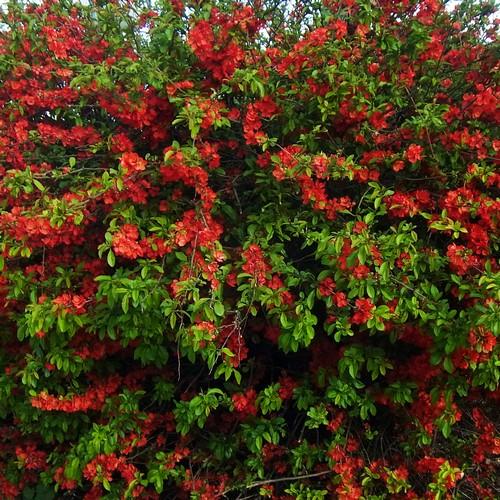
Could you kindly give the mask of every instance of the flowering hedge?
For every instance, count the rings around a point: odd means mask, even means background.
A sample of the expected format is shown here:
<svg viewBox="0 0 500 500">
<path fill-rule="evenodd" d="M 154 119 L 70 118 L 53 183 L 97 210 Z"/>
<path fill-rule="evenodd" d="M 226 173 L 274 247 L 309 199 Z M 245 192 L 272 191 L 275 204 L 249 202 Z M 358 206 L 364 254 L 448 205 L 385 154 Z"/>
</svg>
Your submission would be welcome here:
<svg viewBox="0 0 500 500">
<path fill-rule="evenodd" d="M 228 0 L 76 2 L 63 0 L 31 5 L 15 0 L 3 9 L 0 28 L 0 311 L 2 328 L 0 358 L 0 489 L 2 498 L 44 499 L 59 498 L 274 498 L 279 499 L 494 498 L 500 441 L 495 433 L 500 372 L 496 339 L 500 332 L 499 216 L 500 212 L 498 46 L 492 5 L 465 0 L 453 10 L 438 0 L 262 0 L 241 4 Z"/>
</svg>

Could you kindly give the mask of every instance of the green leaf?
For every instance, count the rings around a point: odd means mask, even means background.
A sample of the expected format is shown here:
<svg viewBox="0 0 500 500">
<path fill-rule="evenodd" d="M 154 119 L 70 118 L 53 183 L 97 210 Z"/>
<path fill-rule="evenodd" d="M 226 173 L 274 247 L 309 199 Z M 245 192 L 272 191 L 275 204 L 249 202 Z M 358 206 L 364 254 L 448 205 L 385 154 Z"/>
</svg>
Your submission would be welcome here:
<svg viewBox="0 0 500 500">
<path fill-rule="evenodd" d="M 382 263 L 379 269 L 379 272 L 380 274 L 384 279 L 386 282 L 389 278 L 389 265 L 387 261 L 386 261 Z"/>
<path fill-rule="evenodd" d="M 45 190 L 45 188 L 41 182 L 36 179 L 33 179 L 33 182 L 36 187 L 42 192 L 46 191 Z"/>
<path fill-rule="evenodd" d="M 124 295 L 122 299 L 121 305 L 124 313 L 127 314 L 129 310 L 129 297 L 128 295 Z"/>
<path fill-rule="evenodd" d="M 110 249 L 107 255 L 107 262 L 110 267 L 114 267 L 116 262 L 115 256 L 114 252 Z"/>
<path fill-rule="evenodd" d="M 452 361 L 451 358 L 447 357 L 446 357 L 443 362 L 443 366 L 446 371 L 451 374 L 452 373 L 454 372 L 454 366 Z"/>
<path fill-rule="evenodd" d="M 215 302 L 214 305 L 214 311 L 216 315 L 220 317 L 224 316 L 225 312 L 225 310 L 224 305 L 220 302 Z"/>
</svg>

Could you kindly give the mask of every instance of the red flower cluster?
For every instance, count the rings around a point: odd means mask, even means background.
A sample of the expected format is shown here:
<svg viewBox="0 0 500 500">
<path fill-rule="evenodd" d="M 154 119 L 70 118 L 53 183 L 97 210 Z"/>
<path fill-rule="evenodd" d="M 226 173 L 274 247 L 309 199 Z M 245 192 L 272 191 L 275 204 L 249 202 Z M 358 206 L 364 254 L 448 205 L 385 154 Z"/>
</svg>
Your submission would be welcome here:
<svg viewBox="0 0 500 500">
<path fill-rule="evenodd" d="M 373 317 L 373 310 L 376 308 L 372 301 L 368 298 L 358 298 L 355 302 L 356 309 L 350 320 L 354 324 L 360 325 L 365 323 Z"/>
<path fill-rule="evenodd" d="M 248 389 L 245 393 L 241 393 L 233 394 L 232 399 L 235 410 L 240 414 L 241 418 L 245 418 L 250 415 L 256 416 L 257 412 L 256 402 L 257 394 L 254 389 Z"/>
<path fill-rule="evenodd" d="M 318 290 L 320 294 L 321 295 L 325 297 L 331 296 L 334 292 L 336 285 L 332 278 L 331 277 L 327 277 L 319 283 Z"/>
<path fill-rule="evenodd" d="M 410 216 L 411 217 L 423 210 L 432 208 L 434 204 L 429 192 L 425 190 L 417 190 L 417 191 L 405 193 L 403 192 L 397 192 L 392 195 L 385 198 L 384 201 L 388 208 L 390 215 L 401 218 Z"/>
<path fill-rule="evenodd" d="M 29 443 L 24 446 L 17 446 L 15 451 L 17 458 L 22 466 L 28 470 L 45 470 L 47 467 L 47 453 L 43 451 L 37 449 L 37 446 L 33 443 Z"/>
<path fill-rule="evenodd" d="M 360 457 L 356 458 L 349 455 L 349 452 L 355 451 L 357 447 L 356 443 L 351 438 L 345 448 L 339 445 L 334 446 L 327 454 L 330 459 L 333 463 L 332 470 L 341 477 L 340 483 L 335 491 L 339 499 L 346 500 L 354 500 L 362 496 L 362 489 L 356 481 L 357 472 L 364 466 L 364 460 Z"/>
<path fill-rule="evenodd" d="M 439 401 L 434 402 L 429 394 L 421 390 L 418 395 L 418 399 L 413 404 L 411 410 L 411 414 L 415 417 L 418 422 L 429 435 L 432 435 L 435 428 L 435 423 L 438 418 L 442 416 L 445 411 L 450 411 L 455 423 L 461 419 L 461 413 L 455 403 L 451 403 L 450 408 L 448 408 L 445 399 L 442 394 L 438 400 Z"/>
<path fill-rule="evenodd" d="M 115 471 L 119 472 L 128 484 L 134 479 L 135 473 L 137 471 L 136 467 L 131 464 L 127 464 L 123 456 L 118 458 L 114 453 L 109 454 L 99 454 L 86 465 L 83 471 L 83 476 L 90 481 L 95 483 L 96 481 L 100 483 L 105 481 L 109 482 L 112 481 L 112 476 Z"/>
<path fill-rule="evenodd" d="M 284 375 L 278 379 L 280 387 L 278 391 L 280 398 L 284 401 L 292 398 L 294 393 L 295 388 L 299 386 L 297 383 L 291 376 Z"/>
<path fill-rule="evenodd" d="M 120 230 L 113 235 L 112 244 L 113 251 L 117 255 L 129 259 L 135 259 L 142 256 L 144 253 L 144 246 L 138 241 L 139 237 L 139 232 L 137 226 L 130 224 L 124 224 L 120 229 Z"/>
<path fill-rule="evenodd" d="M 60 226 L 56 226 L 51 224 L 50 220 L 42 216 L 35 216 L 25 215 L 22 207 L 15 207 L 9 212 L 0 214 L 0 229 L 15 240 L 26 243 L 28 247 L 35 248 L 45 247 L 52 248 L 61 245 L 77 245 L 83 243 L 84 239 L 85 225 L 91 222 L 91 218 L 86 219 L 79 225 L 75 225 L 71 220 L 67 220 Z"/>
<path fill-rule="evenodd" d="M 213 77 L 217 80 L 224 80 L 230 78 L 243 60 L 244 56 L 244 52 L 232 38 L 229 31 L 239 24 L 237 18 L 223 15 L 216 9 L 211 10 L 210 21 L 200 20 L 190 29 L 188 41 L 193 51 L 205 68 L 211 71 Z M 217 35 L 215 35 L 212 27 L 215 23 L 219 29 Z"/>
<path fill-rule="evenodd" d="M 228 320 L 228 324 L 223 325 L 218 336 L 217 342 L 220 347 L 225 347 L 230 350 L 233 356 L 229 357 L 224 354 L 224 359 L 230 363 L 234 368 L 238 368 L 243 361 L 248 358 L 249 350 L 240 329 L 236 323 L 230 323 Z"/>
<path fill-rule="evenodd" d="M 260 247 L 255 244 L 251 244 L 246 250 L 242 252 L 242 259 L 245 261 L 242 266 L 242 270 L 246 273 L 250 274 L 258 286 L 265 286 L 268 280 L 268 276 L 271 271 L 271 267 L 267 261 Z"/>
<path fill-rule="evenodd" d="M 147 162 L 137 154 L 132 152 L 125 152 L 120 159 L 120 164 L 126 174 L 131 175 L 138 172 L 144 171 L 147 165 Z"/>
<path fill-rule="evenodd" d="M 494 424 L 488 420 L 478 408 L 474 408 L 472 412 L 472 416 L 475 426 L 479 433 L 475 443 L 474 460 L 477 463 L 483 463 L 488 456 L 500 455 L 500 438 L 497 436 Z"/>
<path fill-rule="evenodd" d="M 193 210 L 189 210 L 184 213 L 182 220 L 175 224 L 174 239 L 175 243 L 181 247 L 190 243 L 193 248 L 205 247 L 210 249 L 224 231 L 222 225 L 215 220 L 209 213 L 203 212 L 199 215 Z"/>
<path fill-rule="evenodd" d="M 480 271 L 480 259 L 476 256 L 472 250 L 466 248 L 465 246 L 453 243 L 448 246 L 446 254 L 449 260 L 450 269 L 458 275 L 464 275 L 470 271 L 476 272 Z"/>
<path fill-rule="evenodd" d="M 67 312 L 74 314 L 84 314 L 86 311 L 86 306 L 89 300 L 83 296 L 69 293 L 65 293 L 53 299 L 52 303 L 57 306 L 59 306 Z"/>
<path fill-rule="evenodd" d="M 165 183 L 180 182 L 185 186 L 194 188 L 202 201 L 203 208 L 208 211 L 212 208 L 216 196 L 213 190 L 209 187 L 208 182 L 209 179 L 208 174 L 203 168 L 196 166 L 190 166 L 186 165 L 182 152 L 175 152 L 169 159 L 169 164 L 160 168 L 160 172 Z M 211 156 L 210 160 L 217 162 L 217 157 L 213 160 L 213 154 L 207 152 L 207 149 L 202 146 L 201 149 L 205 154 L 205 159 L 209 153 Z M 164 152 L 170 154 L 172 150 L 168 147 Z"/>
<path fill-rule="evenodd" d="M 304 204 L 312 202 L 312 205 L 315 210 L 324 211 L 328 220 L 335 220 L 338 212 L 349 210 L 355 204 L 347 195 L 340 198 L 329 199 L 326 190 L 326 185 L 324 181 L 311 179 L 308 175 L 301 175 L 297 178 L 302 194 L 302 201 Z"/>
<path fill-rule="evenodd" d="M 37 125 L 37 129 L 43 143 L 46 144 L 53 144 L 60 141 L 65 147 L 72 147 L 90 145 L 98 143 L 101 139 L 99 133 L 91 127 L 85 127 L 77 126 L 67 129 L 44 123 L 42 123 Z"/>
<path fill-rule="evenodd" d="M 410 163 L 414 164 L 415 163 L 423 158 L 423 147 L 415 144 L 411 144 L 408 148 L 406 152 L 406 157 Z"/>
<path fill-rule="evenodd" d="M 270 96 L 267 96 L 262 99 L 248 105 L 246 113 L 244 118 L 243 125 L 244 136 L 247 144 L 254 145 L 261 143 L 267 138 L 266 134 L 261 130 L 263 125 L 262 119 L 271 119 L 280 109 Z"/>
<path fill-rule="evenodd" d="M 36 396 L 31 398 L 31 404 L 34 408 L 38 408 L 45 411 L 60 411 L 68 413 L 81 412 L 85 412 L 91 410 L 99 411 L 105 403 L 107 397 L 115 393 L 120 386 L 121 380 L 118 375 L 113 375 L 106 380 L 98 383 L 93 387 L 89 389 L 83 394 L 66 397 L 58 396 L 60 397 L 52 396 L 46 392 L 42 392 Z"/>
</svg>

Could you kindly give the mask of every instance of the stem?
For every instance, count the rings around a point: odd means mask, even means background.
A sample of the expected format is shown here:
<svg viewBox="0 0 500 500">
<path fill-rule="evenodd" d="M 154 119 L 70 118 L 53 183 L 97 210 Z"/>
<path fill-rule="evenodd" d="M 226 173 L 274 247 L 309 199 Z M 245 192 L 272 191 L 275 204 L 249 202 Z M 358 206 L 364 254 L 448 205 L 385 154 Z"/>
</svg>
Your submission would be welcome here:
<svg viewBox="0 0 500 500">
<path fill-rule="evenodd" d="M 257 487 L 275 483 L 283 482 L 287 482 L 299 480 L 324 476 L 330 474 L 334 473 L 330 470 L 326 471 L 315 473 L 302 475 L 300 476 L 291 476 L 280 478 L 271 479 L 259 481 L 251 483 L 244 488 L 251 489 Z M 225 495 L 232 490 L 236 489 L 236 486 L 225 491 L 222 495 Z"/>
</svg>

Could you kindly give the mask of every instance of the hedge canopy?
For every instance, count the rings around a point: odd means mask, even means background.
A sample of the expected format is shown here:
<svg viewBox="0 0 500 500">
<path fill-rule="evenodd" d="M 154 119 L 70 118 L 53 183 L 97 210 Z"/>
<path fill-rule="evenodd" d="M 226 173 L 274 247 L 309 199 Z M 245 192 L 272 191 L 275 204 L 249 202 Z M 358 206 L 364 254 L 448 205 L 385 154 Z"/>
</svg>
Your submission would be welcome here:
<svg viewBox="0 0 500 500">
<path fill-rule="evenodd" d="M 467 0 L 453 6 L 439 0 L 256 0 L 238 3 L 231 0 L 49 1 L 36 4 L 12 0 L 2 7 L 0 33 L 0 490 L 2 498 L 167 499 L 268 498 L 281 499 L 492 499 L 499 493 L 495 480 L 500 442 L 495 430 L 498 407 L 500 308 L 499 239 L 499 108 L 497 24 L 493 4 Z"/>
</svg>

